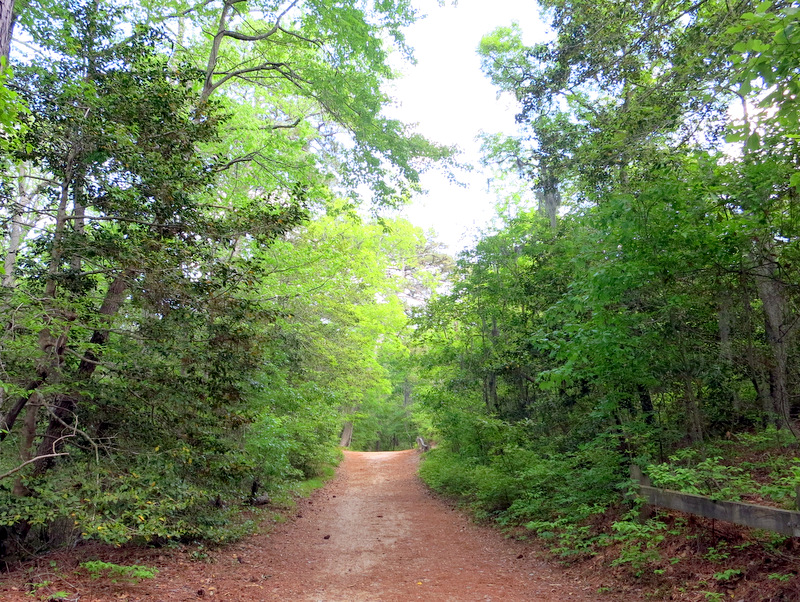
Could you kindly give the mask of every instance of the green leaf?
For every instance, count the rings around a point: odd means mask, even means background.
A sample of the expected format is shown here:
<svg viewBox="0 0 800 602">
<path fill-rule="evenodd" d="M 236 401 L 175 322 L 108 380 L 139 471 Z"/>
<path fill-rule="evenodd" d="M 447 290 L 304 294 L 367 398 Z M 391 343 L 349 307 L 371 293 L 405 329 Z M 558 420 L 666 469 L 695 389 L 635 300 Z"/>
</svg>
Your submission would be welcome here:
<svg viewBox="0 0 800 602">
<path fill-rule="evenodd" d="M 755 10 L 758 13 L 766 13 L 770 8 L 773 4 L 770 0 L 764 0 L 758 4 Z"/>
<path fill-rule="evenodd" d="M 744 96 L 748 95 L 752 91 L 752 87 L 751 83 L 749 79 L 746 79 L 740 83 L 739 88 L 739 93 Z"/>
</svg>

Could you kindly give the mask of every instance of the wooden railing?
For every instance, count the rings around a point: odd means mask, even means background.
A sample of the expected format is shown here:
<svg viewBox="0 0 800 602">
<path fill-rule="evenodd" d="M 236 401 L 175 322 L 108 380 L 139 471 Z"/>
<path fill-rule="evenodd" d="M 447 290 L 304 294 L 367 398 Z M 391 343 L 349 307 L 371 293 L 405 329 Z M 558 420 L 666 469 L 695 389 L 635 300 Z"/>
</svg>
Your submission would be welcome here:
<svg viewBox="0 0 800 602">
<path fill-rule="evenodd" d="M 653 487 L 648 479 L 637 465 L 631 465 L 631 476 L 638 484 L 638 494 L 650 505 L 676 510 L 705 517 L 729 522 L 753 528 L 767 530 L 788 536 L 800 537 L 800 512 L 740 502 L 714 500 L 708 497 Z M 800 487 L 796 493 L 800 503 Z"/>
</svg>

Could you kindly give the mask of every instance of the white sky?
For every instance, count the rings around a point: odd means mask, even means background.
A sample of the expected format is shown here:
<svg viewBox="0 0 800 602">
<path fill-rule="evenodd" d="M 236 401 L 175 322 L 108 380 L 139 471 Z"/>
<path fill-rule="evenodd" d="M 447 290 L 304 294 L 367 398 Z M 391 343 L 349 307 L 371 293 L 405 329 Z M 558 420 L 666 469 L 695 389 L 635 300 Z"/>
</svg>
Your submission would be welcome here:
<svg viewBox="0 0 800 602">
<path fill-rule="evenodd" d="M 435 142 L 461 147 L 461 161 L 475 165 L 475 172 L 459 175 L 459 180 L 468 184 L 467 189 L 450 183 L 443 174 L 434 172 L 424 174 L 422 184 L 430 193 L 417 198 L 403 213 L 412 223 L 437 233 L 437 238 L 454 253 L 473 243 L 475 231 L 489 223 L 494 214 L 495 197 L 487 192 L 487 174 L 481 172 L 478 165 L 480 144 L 474 139 L 480 131 L 514 133 L 517 105 L 513 98 L 505 97 L 498 100 L 496 90 L 481 71 L 477 49 L 481 38 L 497 27 L 510 25 L 513 20 L 520 24 L 528 43 L 546 40 L 546 28 L 539 19 L 537 5 L 530 0 L 459 0 L 457 6 L 437 6 L 430 0 L 426 0 L 423 10 L 429 15 L 407 30 L 407 41 L 413 49 L 418 65 L 405 67 L 406 76 L 396 83 L 390 92 L 400 105 L 390 114 L 408 123 L 417 123 L 419 132 Z"/>
</svg>

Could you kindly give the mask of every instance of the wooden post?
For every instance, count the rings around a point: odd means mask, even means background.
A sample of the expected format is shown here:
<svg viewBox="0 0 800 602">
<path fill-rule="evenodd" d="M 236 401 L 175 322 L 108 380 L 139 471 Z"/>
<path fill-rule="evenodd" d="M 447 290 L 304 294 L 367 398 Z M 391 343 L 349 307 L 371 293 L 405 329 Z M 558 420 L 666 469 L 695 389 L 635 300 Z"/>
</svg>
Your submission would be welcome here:
<svg viewBox="0 0 800 602">
<path fill-rule="evenodd" d="M 651 485 L 650 479 L 646 476 L 638 465 L 632 464 L 630 466 L 630 474 L 632 479 L 639 485 L 639 489 L 638 493 L 640 494 L 642 487 Z M 643 523 L 648 519 L 652 517 L 653 513 L 652 509 L 647 504 L 643 504 L 639 510 L 638 521 Z"/>
<path fill-rule="evenodd" d="M 649 478 L 643 474 L 641 469 L 638 465 L 632 464 L 630 466 L 630 472 L 631 478 L 637 482 L 641 486 L 651 486 L 651 482 Z"/>
</svg>

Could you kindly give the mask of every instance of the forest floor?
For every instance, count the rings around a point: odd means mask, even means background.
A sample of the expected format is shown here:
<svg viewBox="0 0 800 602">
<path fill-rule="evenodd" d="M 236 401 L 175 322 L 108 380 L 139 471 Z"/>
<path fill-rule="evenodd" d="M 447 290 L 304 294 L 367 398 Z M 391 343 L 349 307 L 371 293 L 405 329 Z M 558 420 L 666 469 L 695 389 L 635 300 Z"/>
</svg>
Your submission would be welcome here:
<svg viewBox="0 0 800 602">
<path fill-rule="evenodd" d="M 128 548 L 113 548 L 89 543 L 71 551 L 55 553 L 0 577 L 0 599 L 9 602 L 56 599 L 90 602 L 112 600 L 182 601 L 208 599 L 248 602 L 273 600 L 292 601 L 485 601 L 531 601 L 546 602 L 642 599 L 633 589 L 622 598 L 596 594 L 605 576 L 549 563 L 534 545 L 505 538 L 497 530 L 477 525 L 428 490 L 416 476 L 419 455 L 413 451 L 365 453 L 347 451 L 334 479 L 307 499 L 300 500 L 290 521 L 269 526 L 262 533 L 212 551 Z M 98 560 L 126 565 L 137 564 L 158 568 L 157 576 L 134 583 L 112 583 L 107 577 L 92 581 L 85 571 L 76 571 L 80 562 Z M 52 597 L 55 592 L 63 592 L 60 598 Z"/>
</svg>

